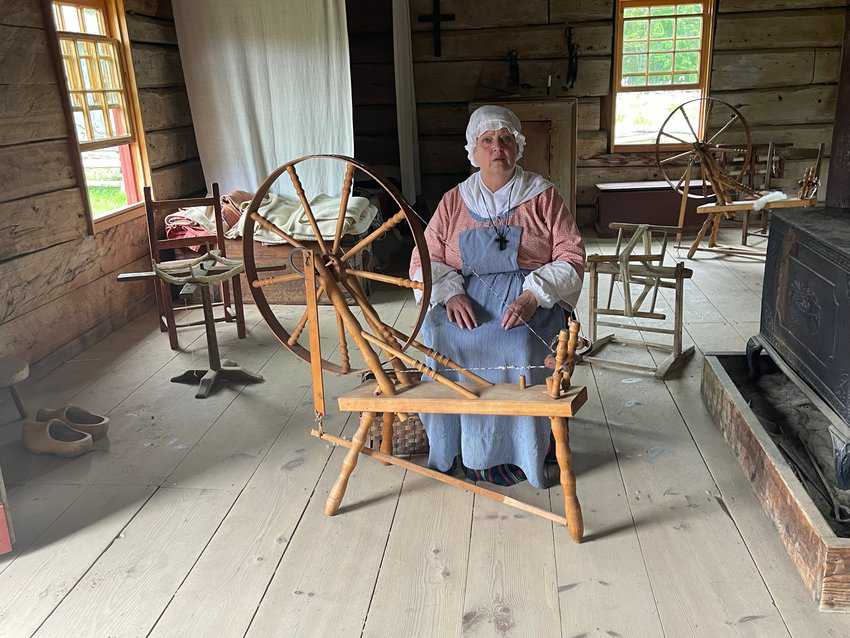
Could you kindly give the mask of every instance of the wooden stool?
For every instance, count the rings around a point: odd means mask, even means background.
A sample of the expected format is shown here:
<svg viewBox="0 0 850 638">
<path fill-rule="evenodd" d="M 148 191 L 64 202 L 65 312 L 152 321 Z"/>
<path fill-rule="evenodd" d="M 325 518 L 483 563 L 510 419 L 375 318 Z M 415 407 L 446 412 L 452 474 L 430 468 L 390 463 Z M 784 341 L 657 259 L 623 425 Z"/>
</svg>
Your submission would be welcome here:
<svg viewBox="0 0 850 638">
<path fill-rule="evenodd" d="M 244 269 L 241 261 L 228 259 L 220 255 L 219 251 L 212 251 L 196 258 L 162 263 L 154 263 L 154 272 L 122 273 L 117 277 L 120 282 L 157 279 L 169 284 L 182 286 L 185 291 L 199 287 L 201 293 L 204 318 L 202 323 L 205 327 L 209 361 L 209 369 L 190 369 L 170 379 L 173 383 L 199 384 L 195 398 L 207 398 L 217 383 L 237 383 L 241 385 L 263 382 L 263 377 L 240 368 L 233 361 L 221 360 L 215 328 L 216 319 L 213 313 L 213 305 L 210 292 L 210 287 L 238 277 Z"/>
<path fill-rule="evenodd" d="M 25 361 L 11 357 L 6 358 L 0 358 L 0 387 L 9 388 L 12 398 L 19 413 L 22 419 L 27 417 L 26 412 L 20 397 L 14 385 L 25 380 L 29 377 L 29 364 Z"/>
</svg>

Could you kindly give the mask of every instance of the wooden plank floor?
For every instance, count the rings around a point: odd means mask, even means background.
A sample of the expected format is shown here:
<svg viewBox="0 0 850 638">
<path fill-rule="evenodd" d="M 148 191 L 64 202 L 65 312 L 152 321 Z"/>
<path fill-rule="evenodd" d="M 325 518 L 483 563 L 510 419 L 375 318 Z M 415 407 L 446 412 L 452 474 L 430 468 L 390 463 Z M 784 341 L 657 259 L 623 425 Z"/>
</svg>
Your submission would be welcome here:
<svg viewBox="0 0 850 638">
<path fill-rule="evenodd" d="M 20 446 L 20 424 L 0 425 L 0 462 L 7 482 L 18 542 L 14 553 L 0 558 L 0 636 L 383 636 L 686 637 L 693 636 L 850 637 L 850 615 L 818 613 L 748 483 L 703 406 L 699 391 L 703 351 L 740 350 L 758 327 L 762 263 L 699 252 L 686 286 L 685 341 L 697 345 L 697 355 L 673 378 L 664 383 L 632 373 L 580 365 L 575 381 L 588 386 L 589 400 L 570 425 L 587 541 L 573 545 L 565 528 L 361 456 L 339 515 L 327 519 L 321 510 L 345 454 L 309 436 L 313 420 L 308 366 L 278 345 L 254 308 L 248 308 L 249 338 L 237 341 L 232 326 L 218 326 L 222 354 L 267 377 L 265 384 L 221 389 L 204 402 L 193 399 L 194 388 L 168 383 L 169 376 L 206 363 L 202 328 L 181 331 L 184 352 L 172 353 L 150 314 L 128 325 L 44 377 L 20 388 L 29 408 L 75 403 L 111 415 L 110 438 L 78 460 L 31 456 Z M 379 314 L 405 330 L 417 315 L 409 296 L 377 291 Z M 356 384 L 357 378 L 327 376 L 328 432 L 351 434 L 355 421 L 336 411 L 332 397 Z M 561 488 L 536 490 L 524 483 L 504 491 L 563 515 Z M 609 356 L 651 365 L 654 356 L 644 349 L 612 346 Z M 611 252 L 614 242 L 588 237 L 588 252 Z M 673 295 L 662 290 L 658 307 L 669 312 Z M 332 314 L 322 307 L 322 321 L 334 335 Z M 684 258 L 684 251 L 669 248 L 670 258 Z M 721 231 L 729 244 L 737 231 Z M 279 309 L 296 317 L 300 308 Z"/>
</svg>

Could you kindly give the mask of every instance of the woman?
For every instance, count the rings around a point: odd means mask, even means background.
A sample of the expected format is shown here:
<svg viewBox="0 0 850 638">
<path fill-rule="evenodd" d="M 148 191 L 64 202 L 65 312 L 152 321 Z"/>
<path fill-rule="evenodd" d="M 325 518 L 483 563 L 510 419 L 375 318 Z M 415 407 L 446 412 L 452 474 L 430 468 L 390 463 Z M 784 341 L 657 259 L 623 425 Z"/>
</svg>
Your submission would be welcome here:
<svg viewBox="0 0 850 638">
<path fill-rule="evenodd" d="M 484 106 L 473 112 L 465 132 L 470 163 L 481 169 L 444 195 L 425 231 L 430 256 L 433 282 L 430 308 L 422 328 L 422 338 L 427 345 L 494 383 L 516 383 L 523 374 L 529 385 L 543 383 L 547 373 L 542 367 L 551 342 L 566 325 L 566 314 L 574 308 L 581 291 L 585 250 L 573 215 L 552 182 L 517 165 L 526 144 L 517 116 L 504 107 Z M 430 445 L 429 465 L 443 471 L 450 470 L 459 454 L 470 477 L 509 485 L 526 477 L 534 487 L 547 487 L 543 464 L 551 441 L 549 419 L 526 417 L 422 414 Z M 421 265 L 415 250 L 410 265 L 411 278 L 421 279 Z M 459 381 L 458 375 L 442 369 L 444 375 Z"/>
</svg>

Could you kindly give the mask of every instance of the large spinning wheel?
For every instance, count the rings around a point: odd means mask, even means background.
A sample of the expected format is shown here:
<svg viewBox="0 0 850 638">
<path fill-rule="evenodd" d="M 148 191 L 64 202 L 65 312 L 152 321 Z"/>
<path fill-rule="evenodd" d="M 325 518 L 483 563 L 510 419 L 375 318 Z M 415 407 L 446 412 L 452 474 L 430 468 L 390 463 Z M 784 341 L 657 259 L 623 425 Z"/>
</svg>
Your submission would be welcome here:
<svg viewBox="0 0 850 638">
<path fill-rule="evenodd" d="M 668 115 L 661 127 L 656 139 L 655 151 L 657 164 L 669 185 L 682 196 L 702 200 L 717 197 L 719 203 L 724 203 L 731 191 L 749 195 L 756 193 L 742 182 L 752 166 L 752 143 L 750 129 L 740 110 L 725 102 L 714 98 L 699 98 L 681 104 Z M 733 157 L 740 161 L 740 168 L 729 174 L 726 169 Z M 693 178 L 701 179 L 701 188 L 698 193 L 689 190 Z M 699 121 L 705 122 L 702 133 L 699 133 Z M 682 144 L 689 146 L 687 150 L 681 151 Z"/>
<path fill-rule="evenodd" d="M 522 375 L 518 385 L 492 383 L 415 339 L 430 304 L 430 260 L 422 230 L 412 209 L 395 189 L 350 157 L 318 155 L 298 159 L 281 166 L 262 184 L 251 203 L 243 231 L 245 268 L 258 308 L 276 336 L 292 352 L 310 363 L 316 426 L 310 433 L 326 442 L 348 448 L 340 473 L 326 500 L 325 513 L 331 517 L 337 512 L 360 453 L 541 517 L 567 527 L 574 541 L 582 541 L 583 521 L 572 467 L 568 421 L 588 398 L 586 388 L 571 384 L 579 326 L 575 321 L 559 333 L 552 376 L 547 378 L 546 386 L 526 386 Z M 549 418 L 559 467 L 565 516 L 392 455 L 393 421 L 406 421 L 409 413 L 537 416 Z M 381 235 L 404 220 L 410 226 L 423 267 L 423 282 L 361 271 L 351 261 Z M 363 171 L 385 190 L 398 207 L 398 212 L 365 238 L 346 250 L 340 244 L 355 170 Z M 345 174 L 339 211 L 332 243 L 324 239 L 294 166 L 308 160 L 345 162 Z M 350 441 L 323 430 L 325 407 L 323 372 L 351 373 L 346 335 L 352 339 L 372 376 L 355 389 L 338 397 L 340 411 L 361 413 L 360 423 Z M 381 319 L 362 291 L 360 279 L 373 279 L 405 288 L 419 289 L 423 293 L 417 323 L 409 337 Z M 309 247 L 258 214 L 259 205 L 271 186 L 284 172 L 288 173 L 317 242 Z M 285 272 L 285 263 L 256 264 L 253 235 L 256 223 L 284 240 L 303 258 L 300 272 Z M 267 287 L 303 280 L 307 309 L 298 320 L 295 313 L 282 322 L 265 297 Z M 336 313 L 341 363 L 325 360 L 320 336 L 318 298 L 326 294 Z M 365 446 L 368 432 L 380 413 L 382 422 L 381 451 Z M 404 351 L 409 346 L 434 362 L 433 367 Z M 361 315 L 358 319 L 345 300 L 346 294 L 353 299 Z M 457 373 L 464 381 L 454 381 L 436 366 Z M 306 331 L 309 348 L 298 342 Z M 377 353 L 391 358 L 382 362 Z"/>
<path fill-rule="evenodd" d="M 317 269 L 330 275 L 339 291 L 343 291 L 352 298 L 369 324 L 380 336 L 403 352 L 414 340 L 422 324 L 429 305 L 431 282 L 430 261 L 423 231 L 416 214 L 393 185 L 374 174 L 368 167 L 352 158 L 338 155 L 308 155 L 286 163 L 273 172 L 259 188 L 250 204 L 243 231 L 245 273 L 258 309 L 273 332 L 283 345 L 306 362 L 311 362 L 309 339 L 304 333 L 309 319 L 309 308 L 298 314 L 293 314 L 291 309 L 273 309 L 266 296 L 266 289 L 298 281 L 305 282 L 305 268 L 299 271 L 292 258 L 288 264 L 280 262 L 258 263 L 254 248 L 254 229 L 258 225 L 281 238 L 293 248 L 302 251 L 303 256 L 309 251 Z M 355 259 L 376 240 L 402 222 L 406 222 L 410 228 L 422 265 L 422 282 L 366 271 L 356 267 Z M 333 240 L 324 240 L 296 170 L 296 166 L 308 161 L 341 162 L 345 164 L 339 211 Z M 355 174 L 359 169 L 385 191 L 397 207 L 397 212 L 380 226 L 353 246 L 344 249 L 341 242 L 345 224 L 346 211 Z M 362 279 L 374 280 L 408 289 L 417 289 L 422 292 L 424 301 L 420 306 L 418 319 L 409 337 L 401 338 L 385 325 L 369 302 L 360 283 Z M 304 208 L 304 213 L 316 239 L 309 247 L 257 213 L 260 204 L 273 185 L 286 172 Z M 340 374 L 355 372 L 350 366 L 346 333 L 342 318 L 337 315 L 339 346 L 334 353 L 323 356 L 320 366 L 325 370 Z M 332 299 L 323 284 L 318 283 L 315 297 Z M 403 376 L 403 368 L 396 357 L 390 361 Z M 301 344 L 302 335 L 308 345 Z"/>
</svg>

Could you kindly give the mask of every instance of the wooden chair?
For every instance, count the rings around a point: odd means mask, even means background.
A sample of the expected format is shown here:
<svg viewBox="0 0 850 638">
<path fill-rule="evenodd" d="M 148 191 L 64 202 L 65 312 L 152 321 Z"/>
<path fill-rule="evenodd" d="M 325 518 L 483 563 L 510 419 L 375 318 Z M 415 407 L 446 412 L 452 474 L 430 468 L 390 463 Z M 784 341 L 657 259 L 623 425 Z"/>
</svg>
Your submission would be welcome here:
<svg viewBox="0 0 850 638">
<path fill-rule="evenodd" d="M 694 353 L 694 346 L 682 349 L 683 321 L 683 281 L 694 274 L 680 262 L 673 266 L 664 266 L 668 235 L 679 232 L 680 227 L 612 223 L 609 227 L 619 231 L 614 255 L 590 255 L 587 259 L 590 283 L 589 333 L 591 348 L 581 357 L 596 364 L 628 369 L 651 374 L 660 380 Z M 646 366 L 607 359 L 596 356 L 610 342 L 651 348 L 669 352 L 669 356 L 657 366 Z M 675 290 L 673 327 L 637 326 L 625 323 L 599 320 L 599 315 L 622 317 L 636 317 L 664 321 L 667 315 L 655 311 L 659 287 Z M 672 335 L 673 345 L 622 338 L 613 333 L 597 339 L 598 326 L 609 327 Z M 609 274 L 611 279 L 605 307 L 600 307 L 598 301 L 599 274 Z M 624 301 L 622 309 L 611 308 L 614 284 L 619 280 L 622 284 Z M 653 253 L 653 232 L 661 234 L 661 245 L 658 253 Z M 636 285 L 643 288 L 634 298 L 632 289 Z M 623 246 L 624 234 L 632 230 L 632 235 Z M 648 297 L 651 301 L 648 310 L 643 307 Z"/>
<path fill-rule="evenodd" d="M 205 246 L 204 253 L 217 248 L 221 256 L 226 257 L 226 250 L 219 189 L 218 183 L 212 183 L 213 193 L 211 197 L 162 200 L 154 200 L 150 186 L 145 186 L 144 191 L 150 252 L 153 265 L 168 263 L 162 259 L 164 251 L 186 249 L 191 246 Z M 213 206 L 216 233 L 177 239 L 164 239 L 164 216 L 181 208 L 195 206 Z M 174 311 L 201 309 L 201 304 L 174 307 L 170 285 L 157 279 L 153 282 L 158 311 L 160 330 L 168 333 L 171 349 L 178 350 L 177 328 L 206 324 L 203 320 L 181 323 L 177 323 Z M 229 283 L 225 281 L 221 285 L 221 302 L 216 302 L 212 306 L 223 306 L 223 316 L 214 317 L 215 322 L 236 322 L 238 339 L 246 337 L 243 301 L 238 273 Z M 231 308 L 231 300 L 235 308 Z"/>
</svg>

